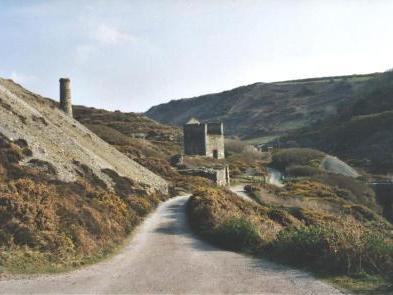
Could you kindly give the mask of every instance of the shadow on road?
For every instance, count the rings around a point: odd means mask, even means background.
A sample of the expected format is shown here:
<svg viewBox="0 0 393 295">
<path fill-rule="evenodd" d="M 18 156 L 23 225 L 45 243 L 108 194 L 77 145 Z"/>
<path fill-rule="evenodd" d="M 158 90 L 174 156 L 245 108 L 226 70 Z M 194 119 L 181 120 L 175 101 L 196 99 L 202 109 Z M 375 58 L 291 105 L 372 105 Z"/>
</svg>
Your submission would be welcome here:
<svg viewBox="0 0 393 295">
<path fill-rule="evenodd" d="M 167 213 L 164 215 L 167 219 L 166 221 L 161 223 L 154 231 L 156 233 L 168 235 L 176 235 L 186 240 L 183 241 L 188 244 L 186 245 L 192 247 L 197 250 L 206 251 L 225 251 L 199 239 L 192 231 L 189 225 L 187 216 L 186 211 L 187 200 L 186 200 L 180 204 L 174 204 L 169 205 L 166 209 Z"/>
</svg>

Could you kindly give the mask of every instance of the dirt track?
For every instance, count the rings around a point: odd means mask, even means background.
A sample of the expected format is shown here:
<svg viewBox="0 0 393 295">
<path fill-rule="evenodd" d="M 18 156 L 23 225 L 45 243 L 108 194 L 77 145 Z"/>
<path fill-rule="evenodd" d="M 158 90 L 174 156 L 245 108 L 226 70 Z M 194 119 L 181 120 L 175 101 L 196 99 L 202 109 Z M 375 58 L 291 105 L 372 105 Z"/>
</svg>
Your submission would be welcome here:
<svg viewBox="0 0 393 295">
<path fill-rule="evenodd" d="M 28 279 L 18 279 L 0 281 L 0 294 L 53 293 L 60 294 L 71 293 L 95 294 L 140 293 L 148 294 L 157 293 L 190 293 L 209 294 L 216 293 L 301 294 L 341 294 L 339 291 L 303 272 L 291 269 L 260 259 L 256 259 L 239 254 L 218 249 L 198 239 L 193 235 L 188 226 L 185 213 L 185 205 L 188 197 L 184 196 L 172 199 L 160 205 L 156 211 L 146 219 L 135 234 L 128 246 L 123 249 L 121 253 L 106 261 L 71 273 Z"/>
</svg>

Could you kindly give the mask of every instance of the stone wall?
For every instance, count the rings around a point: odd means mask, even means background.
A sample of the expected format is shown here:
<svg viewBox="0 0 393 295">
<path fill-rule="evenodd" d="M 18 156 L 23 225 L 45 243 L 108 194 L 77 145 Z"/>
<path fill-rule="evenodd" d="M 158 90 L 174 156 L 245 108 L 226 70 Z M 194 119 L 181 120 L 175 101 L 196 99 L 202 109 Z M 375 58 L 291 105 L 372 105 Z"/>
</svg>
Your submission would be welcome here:
<svg viewBox="0 0 393 295">
<path fill-rule="evenodd" d="M 212 157 L 218 159 L 223 159 L 225 158 L 224 145 L 224 136 L 222 135 L 212 134 L 208 134 L 207 137 L 206 152 L 206 156 L 208 157 Z"/>
<path fill-rule="evenodd" d="M 223 167 L 211 168 L 202 168 L 204 167 L 199 168 L 187 169 L 179 170 L 180 173 L 184 175 L 195 176 L 197 176 L 209 179 L 214 182 L 217 186 L 230 186 L 229 168 L 227 165 Z"/>
<path fill-rule="evenodd" d="M 184 133 L 184 153 L 187 155 L 206 155 L 206 142 L 207 128 L 206 124 L 186 124 L 183 129 Z"/>
<path fill-rule="evenodd" d="M 206 156 L 211 157 L 213 157 L 217 159 L 221 159 L 225 158 L 224 147 L 224 138 L 223 123 L 221 122 L 215 122 L 213 123 L 207 123 L 207 133 Z"/>
<path fill-rule="evenodd" d="M 220 186 L 229 186 L 230 184 L 229 172 L 229 168 L 230 167 L 226 166 L 221 169 L 216 170 L 215 180 L 217 185 Z"/>
</svg>

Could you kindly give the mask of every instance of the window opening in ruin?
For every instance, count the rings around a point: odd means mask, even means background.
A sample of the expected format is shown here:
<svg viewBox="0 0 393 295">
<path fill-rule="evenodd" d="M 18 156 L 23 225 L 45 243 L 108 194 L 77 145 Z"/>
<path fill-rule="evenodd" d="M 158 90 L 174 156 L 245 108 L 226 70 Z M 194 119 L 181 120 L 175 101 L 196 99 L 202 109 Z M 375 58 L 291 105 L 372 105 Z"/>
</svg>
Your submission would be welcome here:
<svg viewBox="0 0 393 295">
<path fill-rule="evenodd" d="M 213 158 L 218 159 L 218 150 L 213 150 Z"/>
</svg>

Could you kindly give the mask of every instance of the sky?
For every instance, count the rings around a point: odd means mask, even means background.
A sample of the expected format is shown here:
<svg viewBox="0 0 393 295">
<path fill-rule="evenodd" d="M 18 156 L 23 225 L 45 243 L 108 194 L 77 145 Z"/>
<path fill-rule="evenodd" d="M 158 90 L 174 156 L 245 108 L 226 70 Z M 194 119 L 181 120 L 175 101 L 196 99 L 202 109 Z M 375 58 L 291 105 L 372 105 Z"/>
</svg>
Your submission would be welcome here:
<svg viewBox="0 0 393 295">
<path fill-rule="evenodd" d="M 325 0 L 257 0 L 196 0 L 192 1 L 160 0 L 109 0 L 105 1 L 95 0 L 0 0 L 0 77 L 10 78 L 32 91 L 58 100 L 59 77 L 71 78 L 73 103 L 112 110 L 142 112 L 154 105 L 172 100 L 217 92 L 256 82 L 268 82 L 311 77 L 385 71 L 393 67 L 393 1 L 387 0 Z"/>
</svg>

